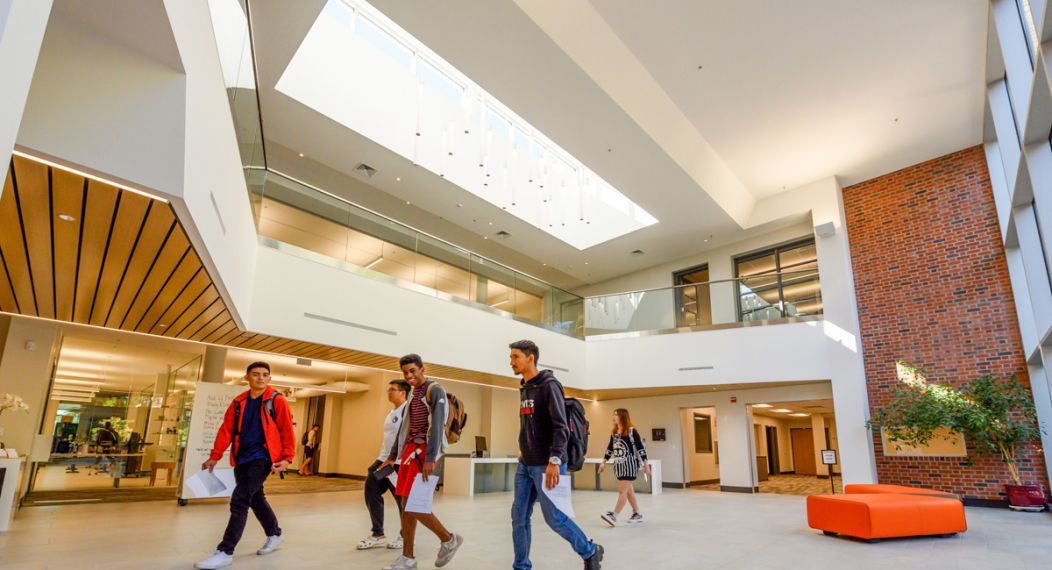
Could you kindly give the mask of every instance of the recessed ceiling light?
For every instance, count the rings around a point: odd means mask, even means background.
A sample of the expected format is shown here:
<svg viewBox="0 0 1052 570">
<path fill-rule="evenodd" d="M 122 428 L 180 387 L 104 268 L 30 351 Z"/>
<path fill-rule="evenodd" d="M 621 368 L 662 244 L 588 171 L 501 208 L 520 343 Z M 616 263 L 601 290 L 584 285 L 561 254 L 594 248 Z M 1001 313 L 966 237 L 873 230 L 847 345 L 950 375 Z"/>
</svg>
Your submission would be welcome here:
<svg viewBox="0 0 1052 570">
<path fill-rule="evenodd" d="M 396 177 L 396 179 L 395 180 L 399 182 L 401 181 L 401 178 L 400 177 Z"/>
<path fill-rule="evenodd" d="M 411 202 L 410 201 L 406 201 L 406 205 L 411 205 Z"/>
<path fill-rule="evenodd" d="M 789 413 L 793 411 L 789 409 L 780 408 L 776 409 L 772 409 L 771 411 L 773 412 L 784 413 Z"/>
<path fill-rule="evenodd" d="M 488 225 L 492 226 L 493 224 L 493 222 L 488 222 Z"/>
<path fill-rule="evenodd" d="M 754 404 L 753 407 L 756 408 L 769 408 L 773 407 L 769 404 L 766 404 L 763 403 L 759 404 Z"/>
<path fill-rule="evenodd" d="M 59 213 L 61 214 L 58 214 L 58 218 L 64 221 L 69 222 L 75 221 L 76 218 L 68 214 L 63 213 Z"/>
<path fill-rule="evenodd" d="M 483 236 L 484 240 L 488 240 L 488 236 Z"/>
<path fill-rule="evenodd" d="M 303 153 L 299 153 L 298 155 L 301 159 L 302 157 L 303 159 L 304 155 Z"/>
<path fill-rule="evenodd" d="M 791 413 L 790 416 L 797 417 L 807 417 L 810 415 L 806 413 Z"/>
<path fill-rule="evenodd" d="M 458 203 L 457 206 L 458 208 L 462 208 L 463 206 L 463 204 L 462 203 Z"/>
<path fill-rule="evenodd" d="M 545 267 L 548 265 L 545 263 L 544 263 L 541 265 Z"/>
<path fill-rule="evenodd" d="M 167 327 L 167 325 L 162 323 L 158 325 L 159 328 L 163 328 Z"/>
<path fill-rule="evenodd" d="M 586 262 L 583 263 L 586 265 L 587 265 L 590 263 L 586 261 Z"/>
</svg>

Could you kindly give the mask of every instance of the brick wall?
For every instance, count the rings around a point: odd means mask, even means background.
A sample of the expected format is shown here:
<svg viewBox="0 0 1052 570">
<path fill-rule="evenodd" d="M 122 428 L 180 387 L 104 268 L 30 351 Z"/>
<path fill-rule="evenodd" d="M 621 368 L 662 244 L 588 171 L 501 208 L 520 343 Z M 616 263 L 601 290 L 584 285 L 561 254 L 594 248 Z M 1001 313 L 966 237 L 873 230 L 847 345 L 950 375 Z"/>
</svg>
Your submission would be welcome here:
<svg viewBox="0 0 1052 570">
<path fill-rule="evenodd" d="M 1002 377 L 1015 374 L 1026 383 L 1028 379 L 1007 267 L 982 146 L 972 147 L 843 189 L 855 281 L 870 406 L 873 410 L 889 399 L 889 387 L 897 382 L 895 362 L 902 358 L 922 365 L 933 382 L 957 385 L 987 373 Z M 972 499 L 1004 500 L 1003 483 L 1010 481 L 1005 466 L 997 457 L 971 456 L 972 463 L 958 458 L 909 458 L 884 456 L 878 433 L 874 437 L 879 482 L 930 487 L 951 491 Z M 1019 462 L 1026 483 L 1045 481 L 1045 464 L 1038 444 L 1023 449 Z"/>
</svg>

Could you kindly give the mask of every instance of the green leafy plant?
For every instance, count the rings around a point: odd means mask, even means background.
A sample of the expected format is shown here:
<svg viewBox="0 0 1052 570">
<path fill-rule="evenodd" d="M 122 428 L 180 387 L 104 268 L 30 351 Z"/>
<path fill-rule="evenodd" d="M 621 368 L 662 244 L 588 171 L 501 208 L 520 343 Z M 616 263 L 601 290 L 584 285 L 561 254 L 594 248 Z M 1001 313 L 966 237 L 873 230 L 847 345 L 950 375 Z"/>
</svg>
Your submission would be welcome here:
<svg viewBox="0 0 1052 570">
<path fill-rule="evenodd" d="M 893 388 L 892 400 L 876 411 L 868 425 L 875 429 L 883 429 L 889 440 L 913 446 L 924 446 L 937 436 L 946 438 L 959 434 L 963 435 L 971 451 L 983 454 L 998 454 L 1006 464 L 1012 481 L 1017 485 L 1023 484 L 1017 463 L 1019 446 L 1039 439 L 1043 431 L 1037 420 L 1036 411 L 1028 389 L 1015 377 L 1000 379 L 990 376 L 980 377 L 959 388 L 926 382 L 924 372 L 909 363 L 899 362 L 900 369 L 905 368 L 911 371 L 913 380 L 901 383 Z"/>
</svg>

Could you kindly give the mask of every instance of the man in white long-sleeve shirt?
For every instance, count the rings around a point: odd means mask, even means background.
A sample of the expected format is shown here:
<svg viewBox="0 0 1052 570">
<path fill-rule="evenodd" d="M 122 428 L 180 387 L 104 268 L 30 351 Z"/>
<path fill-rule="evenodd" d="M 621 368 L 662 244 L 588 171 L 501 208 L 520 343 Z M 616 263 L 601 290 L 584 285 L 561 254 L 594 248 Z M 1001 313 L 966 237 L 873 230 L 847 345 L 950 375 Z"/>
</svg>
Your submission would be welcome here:
<svg viewBox="0 0 1052 570">
<path fill-rule="evenodd" d="M 383 443 L 377 460 L 369 467 L 364 490 L 364 498 L 369 511 L 372 525 L 371 534 L 359 542 L 357 548 L 361 550 L 384 546 L 390 549 L 401 549 L 403 545 L 401 535 L 388 543 L 384 530 L 384 493 L 391 492 L 401 514 L 402 506 L 400 499 L 394 492 L 397 482 L 397 471 L 392 469 L 389 475 L 376 477 L 376 471 L 389 456 L 392 448 L 398 446 L 397 437 L 404 417 L 403 413 L 407 398 L 411 388 L 407 381 L 399 379 L 390 382 L 387 392 L 388 401 L 395 407 L 385 419 L 383 430 Z"/>
</svg>

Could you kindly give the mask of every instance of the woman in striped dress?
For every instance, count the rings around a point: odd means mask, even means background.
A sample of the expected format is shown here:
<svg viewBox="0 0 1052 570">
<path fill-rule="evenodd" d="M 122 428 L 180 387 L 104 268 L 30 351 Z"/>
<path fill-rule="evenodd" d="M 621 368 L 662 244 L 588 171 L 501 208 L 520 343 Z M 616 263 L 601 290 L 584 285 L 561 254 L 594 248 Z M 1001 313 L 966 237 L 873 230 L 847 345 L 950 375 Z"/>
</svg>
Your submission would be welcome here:
<svg viewBox="0 0 1052 570">
<path fill-rule="evenodd" d="M 639 511 L 633 484 L 641 467 L 648 478 L 651 474 L 645 447 L 639 434 L 632 424 L 629 413 L 626 409 L 620 408 L 614 411 L 612 432 L 600 471 L 604 471 L 608 462 L 613 464 L 618 483 L 618 498 L 614 510 L 601 515 L 602 520 L 611 526 L 615 526 L 617 517 L 628 501 L 634 512 L 627 521 L 628 524 L 637 524 L 643 522 L 643 518 Z"/>
</svg>

